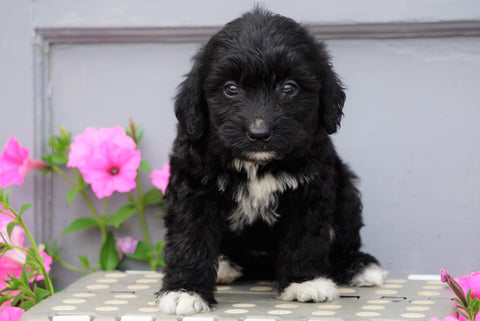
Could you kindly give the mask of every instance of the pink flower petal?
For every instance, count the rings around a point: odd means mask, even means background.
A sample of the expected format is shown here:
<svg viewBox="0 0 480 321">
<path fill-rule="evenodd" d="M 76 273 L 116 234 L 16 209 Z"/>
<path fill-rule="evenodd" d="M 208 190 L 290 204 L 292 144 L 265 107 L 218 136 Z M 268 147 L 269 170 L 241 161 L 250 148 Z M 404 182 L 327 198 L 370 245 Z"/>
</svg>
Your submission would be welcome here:
<svg viewBox="0 0 480 321">
<path fill-rule="evenodd" d="M 152 180 L 152 184 L 156 187 L 161 190 L 164 195 L 168 185 L 170 174 L 170 164 L 166 162 L 161 170 L 156 169 L 152 172 L 151 176 Z"/>
<path fill-rule="evenodd" d="M 118 238 L 117 243 L 117 248 L 120 252 L 132 254 L 135 253 L 139 240 L 139 237 L 125 237 L 123 238 Z"/>
<path fill-rule="evenodd" d="M 135 149 L 135 145 L 127 144 L 128 148 L 120 146 L 111 141 L 104 141 L 96 148 L 92 156 L 88 159 L 80 170 L 84 177 L 85 181 L 91 185 L 92 189 L 98 198 L 110 196 L 114 191 L 123 192 L 128 192 L 136 187 L 136 182 L 135 180 L 141 159 L 141 152 Z M 115 175 L 111 172 L 115 169 Z"/>
<path fill-rule="evenodd" d="M 460 285 L 465 293 L 466 295 L 471 288 L 472 291 L 472 298 L 480 297 L 480 272 L 475 272 L 468 276 L 458 277 L 460 278 L 455 278 L 455 279 Z"/>
<path fill-rule="evenodd" d="M 9 306 L 11 307 L 7 307 L 0 312 L 0 320 L 5 321 L 19 321 L 25 311 L 22 309 L 17 307 L 13 307 Z"/>
<path fill-rule="evenodd" d="M 30 153 L 28 149 L 20 145 L 17 140 L 13 135 L 6 144 L 2 154 L 0 156 L 0 187 L 4 187 L 13 184 L 18 185 L 22 184 L 25 176 L 29 169 L 29 161 L 28 163 Z"/>
</svg>

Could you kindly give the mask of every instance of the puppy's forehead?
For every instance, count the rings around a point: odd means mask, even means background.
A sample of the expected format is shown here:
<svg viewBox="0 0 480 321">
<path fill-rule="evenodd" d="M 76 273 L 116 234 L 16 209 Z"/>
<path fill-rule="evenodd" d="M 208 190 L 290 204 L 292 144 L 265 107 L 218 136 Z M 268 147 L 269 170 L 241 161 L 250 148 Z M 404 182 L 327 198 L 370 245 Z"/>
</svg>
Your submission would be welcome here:
<svg viewBox="0 0 480 321">
<path fill-rule="evenodd" d="M 228 24 L 212 38 L 209 43 L 212 55 L 212 65 L 213 73 L 217 70 L 222 72 L 226 78 L 240 75 L 257 79 L 259 74 L 273 78 L 283 78 L 295 73 L 304 73 L 309 71 L 314 63 L 316 55 L 316 44 L 314 39 L 302 26 L 290 19 L 268 13 L 257 13 L 253 12 L 246 15 Z"/>
</svg>

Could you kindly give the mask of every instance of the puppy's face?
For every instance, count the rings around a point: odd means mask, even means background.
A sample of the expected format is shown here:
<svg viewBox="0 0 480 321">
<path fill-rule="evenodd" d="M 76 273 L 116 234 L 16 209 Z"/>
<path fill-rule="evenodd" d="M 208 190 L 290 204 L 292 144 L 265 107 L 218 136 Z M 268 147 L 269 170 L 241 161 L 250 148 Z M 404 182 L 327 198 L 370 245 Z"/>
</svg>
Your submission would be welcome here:
<svg viewBox="0 0 480 321">
<path fill-rule="evenodd" d="M 319 131 L 326 134 L 334 132 L 339 124 L 344 97 L 341 85 L 331 68 L 323 45 L 316 42 L 305 29 L 290 19 L 258 10 L 245 15 L 228 24 L 214 36 L 196 58 L 196 64 L 189 76 L 193 80 L 194 76 L 200 77 L 201 90 L 204 97 L 203 115 L 193 121 L 199 123 L 199 119 L 204 119 L 203 130 L 219 139 L 219 143 L 235 158 L 259 163 L 263 163 L 305 150 Z M 177 99 L 177 117 L 179 104 Z M 191 124 L 185 123 L 186 129 Z"/>
</svg>

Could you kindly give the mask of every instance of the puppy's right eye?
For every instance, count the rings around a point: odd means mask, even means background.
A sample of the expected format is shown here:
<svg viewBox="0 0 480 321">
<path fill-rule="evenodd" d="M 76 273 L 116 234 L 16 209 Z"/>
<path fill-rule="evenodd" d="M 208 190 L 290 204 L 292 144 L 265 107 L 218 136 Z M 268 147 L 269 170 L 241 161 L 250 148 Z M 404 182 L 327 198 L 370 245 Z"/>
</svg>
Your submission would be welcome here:
<svg viewBox="0 0 480 321">
<path fill-rule="evenodd" d="M 227 83 L 224 87 L 224 91 L 225 95 L 229 97 L 233 97 L 237 95 L 239 92 L 239 90 L 236 84 L 234 83 Z"/>
</svg>

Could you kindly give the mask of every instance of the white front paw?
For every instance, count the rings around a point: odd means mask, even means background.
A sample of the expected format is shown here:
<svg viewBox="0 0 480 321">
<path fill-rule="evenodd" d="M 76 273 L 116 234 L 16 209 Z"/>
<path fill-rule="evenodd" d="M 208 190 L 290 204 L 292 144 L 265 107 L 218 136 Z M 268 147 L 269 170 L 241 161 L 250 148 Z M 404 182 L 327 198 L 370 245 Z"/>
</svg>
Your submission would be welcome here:
<svg viewBox="0 0 480 321">
<path fill-rule="evenodd" d="M 353 286 L 378 286 L 382 285 L 385 279 L 389 272 L 387 270 L 376 264 L 370 264 L 361 271 L 351 280 L 350 285 Z"/>
<path fill-rule="evenodd" d="M 157 299 L 157 304 L 161 311 L 166 314 L 174 314 L 181 315 L 192 314 L 206 311 L 210 311 L 208 305 L 198 294 L 191 292 L 190 293 L 182 291 L 176 291 L 174 292 L 166 292 L 159 295 Z"/>
<path fill-rule="evenodd" d="M 301 283 L 291 283 L 280 295 L 280 299 L 287 301 L 291 301 L 296 300 L 300 302 L 305 302 L 309 301 L 320 302 L 331 301 L 337 297 L 338 297 L 338 291 L 335 284 L 332 280 L 325 278 L 319 278 L 312 280 Z"/>
</svg>

